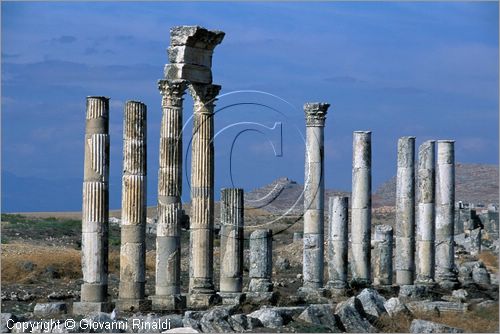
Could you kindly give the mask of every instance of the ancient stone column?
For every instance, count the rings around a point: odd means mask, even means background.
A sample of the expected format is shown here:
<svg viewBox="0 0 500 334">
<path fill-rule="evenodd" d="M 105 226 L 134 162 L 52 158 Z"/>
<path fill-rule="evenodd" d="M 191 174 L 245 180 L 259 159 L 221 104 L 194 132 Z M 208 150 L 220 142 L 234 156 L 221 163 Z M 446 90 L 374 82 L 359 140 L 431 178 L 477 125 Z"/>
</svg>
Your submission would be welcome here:
<svg viewBox="0 0 500 334">
<path fill-rule="evenodd" d="M 348 271 L 348 246 L 349 242 L 348 237 L 348 197 L 338 196 L 329 197 L 329 215 L 328 238 L 328 270 L 329 278 L 327 286 L 335 295 L 340 295 L 344 294 L 348 286 L 347 281 Z"/>
<path fill-rule="evenodd" d="M 393 263 L 392 265 L 393 257 L 393 228 L 388 225 L 378 225 L 375 227 L 374 238 L 374 250 L 375 254 L 374 258 L 375 262 L 374 267 L 374 285 L 385 287 L 389 287 L 392 285 Z"/>
<path fill-rule="evenodd" d="M 105 97 L 87 97 L 84 174 L 82 214 L 82 261 L 83 283 L 81 287 L 81 301 L 73 304 L 73 313 L 78 314 L 87 314 L 93 312 L 109 312 L 112 308 L 112 304 L 107 301 L 108 273 L 108 239 L 109 195 L 108 187 L 109 177 L 109 99 Z"/>
<path fill-rule="evenodd" d="M 305 103 L 304 108 L 306 119 L 306 145 L 305 168 L 304 210 L 303 261 L 303 289 L 318 289 L 323 287 L 324 259 L 324 129 L 327 110 L 330 104 L 324 103 Z"/>
<path fill-rule="evenodd" d="M 371 131 L 356 131 L 353 135 L 353 159 L 352 182 L 352 219 L 352 230 L 351 234 L 352 258 L 351 268 L 353 285 L 362 286 L 368 286 L 371 282 L 371 181 Z"/>
<path fill-rule="evenodd" d="M 454 151 L 454 141 L 448 140 L 441 140 L 437 142 L 436 193 L 436 280 L 442 288 L 455 288 L 457 284 L 457 275 L 454 262 L 454 219 L 455 197 L 455 174 Z"/>
<path fill-rule="evenodd" d="M 396 200 L 396 281 L 397 285 L 412 285 L 414 281 L 415 264 L 415 260 L 414 256 L 415 252 L 415 166 L 414 162 L 415 158 L 415 137 L 403 137 L 398 140 L 397 175 Z"/>
<path fill-rule="evenodd" d="M 244 222 L 243 189 L 222 189 L 221 196 L 221 229 L 220 234 L 221 238 L 220 255 L 220 294 L 224 304 L 239 303 L 242 299 L 243 257 L 244 238 L 243 235 Z"/>
<path fill-rule="evenodd" d="M 417 198 L 418 202 L 417 215 L 417 277 L 416 282 L 419 284 L 432 284 L 434 280 L 435 250 L 435 142 L 432 140 L 424 142 L 419 148 L 418 157 L 418 179 Z"/>
<path fill-rule="evenodd" d="M 145 311 L 149 309 L 152 301 L 145 299 L 145 286 L 146 234 L 146 188 L 147 166 L 147 108 L 144 103 L 133 101 L 129 101 L 125 104 L 123 134 L 123 161 L 122 194 L 121 235 L 119 297 L 115 304 L 117 309 L 127 311 Z"/>
<path fill-rule="evenodd" d="M 249 289 L 250 292 L 270 292 L 273 290 L 272 277 L 272 230 L 256 230 L 250 234 L 250 267 L 249 274 L 250 278 Z"/>
<path fill-rule="evenodd" d="M 190 280 L 189 289 L 190 293 L 189 300 L 191 307 L 207 307 L 218 301 L 213 282 L 213 255 L 214 221 L 214 146 L 213 142 L 214 130 L 214 113 L 215 99 L 221 87 L 217 85 L 193 84 L 189 86 L 194 101 L 194 106 L 191 169 L 191 206 L 190 229 Z"/>
<path fill-rule="evenodd" d="M 479 227 L 476 228 L 465 232 L 468 236 L 470 247 L 470 254 L 473 255 L 478 255 L 481 251 L 481 242 L 482 232 L 481 234 L 482 229 L 483 228 Z"/>
<path fill-rule="evenodd" d="M 162 96 L 162 117 L 160 133 L 160 152 L 159 156 L 157 220 L 156 251 L 156 272 L 155 295 L 150 297 L 154 310 L 183 310 L 186 306 L 186 297 L 181 295 L 181 282 L 180 278 L 181 268 L 181 220 L 183 213 L 181 200 L 182 190 L 182 158 L 183 96 L 187 86 L 185 80 L 159 80 L 159 89 Z"/>
</svg>

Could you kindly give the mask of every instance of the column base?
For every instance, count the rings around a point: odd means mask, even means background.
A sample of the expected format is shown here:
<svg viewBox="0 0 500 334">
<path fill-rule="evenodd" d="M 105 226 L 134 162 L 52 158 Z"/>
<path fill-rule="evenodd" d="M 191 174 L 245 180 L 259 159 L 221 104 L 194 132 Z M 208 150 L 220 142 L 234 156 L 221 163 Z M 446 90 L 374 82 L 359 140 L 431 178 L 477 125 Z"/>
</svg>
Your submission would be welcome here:
<svg viewBox="0 0 500 334">
<path fill-rule="evenodd" d="M 404 285 L 399 287 L 399 292 L 398 296 L 402 301 L 421 300 L 433 300 L 437 297 L 433 289 L 433 285 L 427 285 L 417 284 L 415 285 Z"/>
<path fill-rule="evenodd" d="M 330 300 L 329 290 L 324 288 L 323 288 L 300 287 L 297 292 L 297 296 L 301 298 L 306 302 L 310 304 L 325 304 L 329 302 Z"/>
<path fill-rule="evenodd" d="M 460 287 L 460 283 L 458 281 L 450 280 L 444 280 L 438 282 L 439 287 L 446 290 L 454 290 Z"/>
<path fill-rule="evenodd" d="M 174 295 L 156 295 L 148 297 L 152 303 L 152 309 L 158 311 L 182 311 L 186 309 L 186 296 L 179 294 Z"/>
<path fill-rule="evenodd" d="M 350 286 L 354 289 L 360 289 L 367 288 L 371 287 L 371 281 L 370 279 L 362 278 L 351 279 Z"/>
<path fill-rule="evenodd" d="M 240 305 L 244 302 L 246 298 L 246 294 L 245 293 L 237 292 L 220 292 L 217 294 L 221 297 L 223 306 L 224 305 Z"/>
<path fill-rule="evenodd" d="M 273 284 L 271 280 L 266 278 L 251 278 L 248 289 L 249 291 L 258 292 L 272 292 L 273 288 Z"/>
<path fill-rule="evenodd" d="M 349 291 L 350 290 L 348 285 L 347 282 L 339 281 L 328 281 L 325 286 L 327 290 L 331 293 L 329 294 L 333 297 L 336 297 L 347 296 Z"/>
<path fill-rule="evenodd" d="M 436 281 L 440 288 L 447 290 L 451 290 L 456 289 L 460 286 L 457 275 L 452 271 L 448 271 L 450 272 L 442 272 L 437 274 L 436 277 Z"/>
<path fill-rule="evenodd" d="M 101 312 L 109 313 L 110 312 L 114 309 L 114 304 L 111 302 L 74 302 L 72 308 L 73 306 L 73 314 L 76 315 L 87 315 L 92 313 Z"/>
<path fill-rule="evenodd" d="M 194 309 L 204 309 L 221 303 L 221 297 L 214 292 L 212 293 L 202 293 L 192 292 L 189 294 L 188 307 Z"/>
<path fill-rule="evenodd" d="M 151 300 L 145 299 L 118 299 L 114 301 L 115 304 L 115 308 L 120 311 L 129 312 L 146 312 L 151 310 L 151 306 L 152 306 Z"/>
<path fill-rule="evenodd" d="M 397 294 L 398 290 L 398 287 L 393 285 L 383 284 L 385 285 L 375 285 L 374 288 L 376 290 L 379 292 L 390 294 Z"/>
<path fill-rule="evenodd" d="M 254 305 L 259 305 L 257 306 L 266 305 L 276 305 L 278 301 L 278 293 L 274 292 L 246 292 L 246 298 L 245 302 Z"/>
</svg>

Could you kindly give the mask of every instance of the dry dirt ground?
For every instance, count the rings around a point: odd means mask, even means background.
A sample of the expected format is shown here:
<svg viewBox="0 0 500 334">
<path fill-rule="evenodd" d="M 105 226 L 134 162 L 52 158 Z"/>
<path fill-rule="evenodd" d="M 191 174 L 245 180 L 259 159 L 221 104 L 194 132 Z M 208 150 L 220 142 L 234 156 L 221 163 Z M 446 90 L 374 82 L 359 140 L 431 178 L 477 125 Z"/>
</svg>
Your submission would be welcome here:
<svg viewBox="0 0 500 334">
<path fill-rule="evenodd" d="M 2 248 L 1 261 L 2 312 L 21 314 L 32 311 L 37 302 L 64 300 L 70 305 L 73 300 L 79 300 L 81 277 L 80 250 L 81 246 L 81 223 L 79 213 L 31 213 L 33 214 L 14 215 L 2 214 L 1 233 Z M 275 290 L 280 294 L 279 304 L 284 305 L 288 304 L 288 296 L 295 293 L 301 284 L 302 248 L 301 241 L 293 242 L 293 233 L 302 231 L 301 219 L 297 217 L 288 217 L 277 221 L 270 225 L 264 224 L 277 218 L 259 211 L 246 212 L 246 238 L 254 228 L 272 228 L 274 232 L 273 243 L 273 251 L 274 263 L 279 258 L 288 259 L 290 267 L 274 266 L 273 278 L 276 286 Z M 490 308 L 480 312 L 472 311 L 463 316 L 423 314 L 418 317 L 462 328 L 472 332 L 498 332 L 498 303 Z M 111 299 L 115 299 L 118 293 L 120 232 L 118 225 L 110 225 L 109 282 Z M 147 282 L 146 291 L 148 295 L 154 294 L 155 264 L 154 235 L 147 235 Z M 390 332 L 407 332 L 412 318 L 402 316 L 398 318 L 380 318 L 379 329 Z M 374 224 L 385 223 L 393 219 L 393 210 L 385 209 L 374 213 Z M 184 246 L 182 250 L 182 274 L 183 290 L 187 293 L 188 271 L 187 250 Z M 498 258 L 490 253 L 482 253 L 481 258 L 491 270 L 498 272 Z M 219 240 L 215 239 L 215 281 L 218 286 L 218 272 Z M 297 323 L 289 331 L 312 332 L 315 328 Z M 248 284 L 248 251 L 246 251 L 245 262 L 244 283 Z M 182 231 L 182 245 L 188 245 L 189 231 Z M 117 211 L 110 216 L 119 216 Z M 248 250 L 248 239 L 245 246 Z"/>
</svg>

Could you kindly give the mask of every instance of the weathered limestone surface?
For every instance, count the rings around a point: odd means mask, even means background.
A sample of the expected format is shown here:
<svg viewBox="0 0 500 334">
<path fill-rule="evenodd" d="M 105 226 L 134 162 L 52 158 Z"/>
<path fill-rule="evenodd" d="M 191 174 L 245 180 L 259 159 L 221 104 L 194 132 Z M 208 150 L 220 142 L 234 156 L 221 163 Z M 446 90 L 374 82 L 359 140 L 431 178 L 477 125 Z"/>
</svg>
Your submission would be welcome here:
<svg viewBox="0 0 500 334">
<path fill-rule="evenodd" d="M 417 196 L 418 200 L 417 223 L 417 278 L 416 280 L 418 284 L 432 284 L 434 280 L 435 252 L 435 157 L 435 142 L 431 140 L 425 142 L 419 147 L 418 158 L 418 183 Z"/>
<path fill-rule="evenodd" d="M 482 230 L 479 226 L 478 228 L 467 231 L 468 237 L 469 235 L 470 251 L 471 255 L 478 255 L 481 251 L 481 240 Z"/>
<path fill-rule="evenodd" d="M 348 286 L 347 281 L 348 271 L 348 197 L 337 196 L 329 197 L 329 217 L 328 240 L 328 270 L 329 278 L 327 286 L 330 289 L 336 294 L 342 294 Z"/>
<path fill-rule="evenodd" d="M 215 105 L 215 99 L 221 87 L 217 85 L 207 85 L 191 84 L 189 88 L 194 101 L 191 177 L 191 200 L 190 237 L 190 282 L 189 286 L 191 307 L 203 307 L 211 305 L 217 301 L 214 288 L 213 277 L 213 245 L 214 223 L 214 147 L 213 143 L 214 129 L 214 120 L 213 113 Z"/>
<path fill-rule="evenodd" d="M 158 183 L 158 203 L 157 210 L 158 214 L 156 244 L 156 272 L 155 295 L 150 297 L 153 304 L 153 309 L 160 310 L 177 310 L 185 308 L 186 304 L 185 297 L 181 295 L 180 269 L 181 265 L 181 245 L 180 241 L 181 221 L 183 214 L 181 199 L 182 191 L 182 137 L 183 115 L 183 95 L 187 87 L 186 81 L 180 80 L 159 80 L 159 89 L 162 96 L 162 119 L 160 133 L 160 145 Z"/>
<path fill-rule="evenodd" d="M 303 288 L 308 289 L 317 289 L 323 287 L 324 258 L 324 128 L 327 111 L 329 104 L 325 103 L 307 103 L 303 106 L 306 118 L 306 143 L 304 201 L 303 272 Z"/>
<path fill-rule="evenodd" d="M 170 64 L 165 65 L 165 78 L 170 80 L 181 79 L 187 80 L 191 83 L 208 84 L 212 84 L 212 73 L 211 69 L 213 52 L 215 47 L 222 42 L 226 33 L 219 31 L 210 31 L 204 28 L 197 26 L 180 26 L 170 29 L 171 41 L 168 53 Z"/>
<path fill-rule="evenodd" d="M 455 173 L 454 150 L 454 141 L 448 140 L 441 140 L 437 142 L 437 158 L 436 181 L 436 279 L 440 285 L 445 288 L 454 288 L 457 284 L 457 274 L 455 269 L 454 256 L 454 220 L 455 198 Z"/>
<path fill-rule="evenodd" d="M 391 286 L 392 282 L 393 264 L 392 265 L 393 245 L 393 230 L 391 226 L 387 225 L 377 225 L 375 228 L 374 239 L 375 245 L 374 249 L 375 253 L 374 276 L 374 284 L 380 286 Z"/>
<path fill-rule="evenodd" d="M 108 191 L 109 173 L 109 99 L 105 97 L 87 97 L 86 116 L 85 151 L 82 216 L 82 261 L 83 283 L 81 287 L 81 302 L 74 303 L 73 310 L 74 314 L 84 314 L 88 311 L 108 311 L 113 305 L 107 302 L 108 244 L 109 190 Z"/>
<path fill-rule="evenodd" d="M 270 292 L 273 290 L 272 277 L 272 230 L 255 230 L 250 236 L 250 267 L 249 274 L 250 278 L 249 289 L 250 292 Z"/>
<path fill-rule="evenodd" d="M 362 286 L 371 284 L 371 181 L 371 131 L 356 131 L 353 135 L 353 159 L 352 182 L 352 234 L 352 257 L 351 267 L 353 284 Z"/>
<path fill-rule="evenodd" d="M 147 114 L 147 108 L 144 103 L 133 101 L 128 101 L 125 106 L 124 117 L 124 130 L 122 190 L 121 240 L 120 257 L 120 273 L 119 296 L 115 306 L 120 310 L 133 311 L 144 311 L 150 308 L 151 302 L 145 298 L 145 270 L 146 248 L 145 240 L 146 218 L 146 187 L 147 165 L 147 132 L 146 128 Z"/>
<path fill-rule="evenodd" d="M 233 301 L 237 302 L 241 300 L 243 269 L 243 253 L 244 239 L 243 234 L 244 222 L 243 189 L 222 189 L 221 196 L 221 229 L 220 266 L 220 294 L 224 301 Z"/>
<path fill-rule="evenodd" d="M 415 252 L 415 170 L 414 162 L 415 150 L 415 137 L 403 137 L 398 140 L 397 184 L 396 195 L 396 281 L 397 285 L 412 285 L 414 280 L 415 264 L 414 254 Z"/>
</svg>

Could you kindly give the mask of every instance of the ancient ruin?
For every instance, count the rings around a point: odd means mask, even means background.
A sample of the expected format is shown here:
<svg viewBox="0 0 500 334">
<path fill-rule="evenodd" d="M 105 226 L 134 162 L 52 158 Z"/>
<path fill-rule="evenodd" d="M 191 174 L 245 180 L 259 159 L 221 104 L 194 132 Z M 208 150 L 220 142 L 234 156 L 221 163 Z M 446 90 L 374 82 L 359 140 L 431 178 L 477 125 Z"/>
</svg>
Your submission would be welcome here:
<svg viewBox="0 0 500 334">
<path fill-rule="evenodd" d="M 303 270 L 303 289 L 318 289 L 323 287 L 324 257 L 324 143 L 324 130 L 326 115 L 330 104 L 324 103 L 305 103 L 304 108 L 306 119 L 306 143 L 304 201 Z"/>
<path fill-rule="evenodd" d="M 242 294 L 243 284 L 243 261 L 244 239 L 243 233 L 244 225 L 243 189 L 222 189 L 221 200 L 221 229 L 220 233 L 221 237 L 220 260 L 220 295 L 224 304 L 229 304 L 233 303 L 238 304 L 244 299 L 244 294 Z"/>
<path fill-rule="evenodd" d="M 145 298 L 146 226 L 146 185 L 147 163 L 147 108 L 144 103 L 133 101 L 128 101 L 125 106 L 124 116 L 123 137 L 124 141 L 123 148 L 122 205 L 121 245 L 120 254 L 120 274 L 119 299 L 115 302 L 117 309 L 128 311 L 150 310 L 151 301 Z"/>
<path fill-rule="evenodd" d="M 481 254 L 485 234 L 498 239 L 498 207 L 490 207 L 481 211 L 471 204 L 455 203 L 455 149 L 453 140 L 428 140 L 420 144 L 415 162 L 415 136 L 398 138 L 395 217 L 389 222 L 372 221 L 372 131 L 353 132 L 352 197 L 329 193 L 328 213 L 324 212 L 325 185 L 324 174 L 324 134 L 328 103 L 304 103 L 306 137 L 303 198 L 303 230 L 290 232 L 290 242 L 301 245 L 301 273 L 284 283 L 273 275 L 290 269 L 290 261 L 279 257 L 273 262 L 273 229 L 245 224 L 245 192 L 239 188 L 222 188 L 220 199 L 220 232 L 215 225 L 214 179 L 215 171 L 214 133 L 215 103 L 222 87 L 212 83 L 212 59 L 214 48 L 223 41 L 224 33 L 195 26 L 182 26 L 171 29 L 169 60 L 158 86 L 162 100 L 158 180 L 155 280 L 154 293 L 146 293 L 146 187 L 147 130 L 146 104 L 128 100 L 124 111 L 120 267 L 120 277 L 116 310 L 127 313 L 155 311 L 180 313 L 182 325 L 198 331 L 246 331 L 261 326 L 280 329 L 288 319 L 297 319 L 338 332 L 376 331 L 378 317 L 427 311 L 450 312 L 467 312 L 467 287 L 487 289 L 493 279 L 482 261 L 471 261 Z M 109 99 L 104 97 L 87 97 L 82 223 L 82 272 L 81 301 L 73 304 L 73 313 L 84 315 L 93 312 L 109 312 L 114 308 L 108 297 L 108 253 Z M 187 215 L 182 204 L 183 162 L 183 96 L 188 91 L 194 103 L 191 149 L 190 210 Z M 181 280 L 181 247 L 189 257 L 189 282 Z M 285 296 L 277 294 L 275 288 L 298 283 L 297 289 Z M 467 261 L 456 262 L 455 241 Z M 189 245 L 181 244 L 182 225 L 189 235 Z M 328 280 L 324 284 L 325 230 Z M 214 277 L 214 251 L 218 250 L 219 268 Z M 431 326 L 415 318 L 412 328 Z M 247 314 L 233 314 L 244 307 L 253 309 Z M 264 305 L 275 305 L 279 302 L 287 306 L 255 308 Z M 181 289 L 189 286 L 188 294 Z"/>
<path fill-rule="evenodd" d="M 73 304 L 73 313 L 78 314 L 86 314 L 90 312 L 106 312 L 112 310 L 112 305 L 108 300 L 108 249 L 109 179 L 109 97 L 87 97 L 85 140 L 85 150 L 84 173 L 82 215 L 82 259 L 83 283 L 81 287 L 81 301 Z"/>
<path fill-rule="evenodd" d="M 399 285 L 412 285 L 414 280 L 415 262 L 414 258 L 415 250 L 415 168 L 414 164 L 415 154 L 415 137 L 403 137 L 398 140 L 397 182 L 396 199 L 396 261 L 396 283 Z"/>
<path fill-rule="evenodd" d="M 435 141 L 425 141 L 419 148 L 418 157 L 418 187 L 417 196 L 418 200 L 417 227 L 417 276 L 416 281 L 420 284 L 430 284 L 434 282 L 435 262 L 435 168 Z"/>
<path fill-rule="evenodd" d="M 436 253 L 436 281 L 443 287 L 450 289 L 458 285 L 457 274 L 455 270 L 454 249 L 454 220 L 455 198 L 455 171 L 454 148 L 454 141 L 450 140 L 437 140 L 437 147 L 436 186 L 436 217 L 435 221 Z"/>
<path fill-rule="evenodd" d="M 328 238 L 328 271 L 329 279 L 326 286 L 331 290 L 333 295 L 341 295 L 345 294 L 348 287 L 348 244 L 349 240 L 348 235 L 348 197 L 335 196 L 329 198 L 329 215 Z"/>
<path fill-rule="evenodd" d="M 356 131 L 353 135 L 353 154 L 352 177 L 352 202 L 351 206 L 352 222 L 352 235 L 351 239 L 352 255 L 352 260 L 351 264 L 352 272 L 352 284 L 360 286 L 368 286 L 371 282 L 371 180 L 371 131 Z"/>
<path fill-rule="evenodd" d="M 156 276 L 155 295 L 150 297 L 154 310 L 174 310 L 186 308 L 186 297 L 181 295 L 180 267 L 181 255 L 181 244 L 180 240 L 181 220 L 184 213 L 181 202 L 182 186 L 182 135 L 183 117 L 182 112 L 183 96 L 187 83 L 183 80 L 159 80 L 159 87 L 162 98 L 162 120 L 160 134 L 160 143 L 158 183 L 157 227 L 156 236 Z"/>
</svg>

